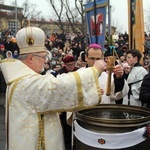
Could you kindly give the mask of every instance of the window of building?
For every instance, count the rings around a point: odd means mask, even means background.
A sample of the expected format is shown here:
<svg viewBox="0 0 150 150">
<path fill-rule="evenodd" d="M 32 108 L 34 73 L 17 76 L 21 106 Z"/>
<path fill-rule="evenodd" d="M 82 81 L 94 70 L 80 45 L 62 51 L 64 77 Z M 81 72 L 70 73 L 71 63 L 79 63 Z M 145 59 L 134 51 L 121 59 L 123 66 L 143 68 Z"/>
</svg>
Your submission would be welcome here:
<svg viewBox="0 0 150 150">
<path fill-rule="evenodd" d="M 18 29 L 18 21 L 16 24 L 16 21 L 9 21 L 8 24 L 8 26 L 10 30 L 15 32 L 16 30 L 17 29 Z M 17 24 L 17 28 L 16 27 Z"/>
</svg>

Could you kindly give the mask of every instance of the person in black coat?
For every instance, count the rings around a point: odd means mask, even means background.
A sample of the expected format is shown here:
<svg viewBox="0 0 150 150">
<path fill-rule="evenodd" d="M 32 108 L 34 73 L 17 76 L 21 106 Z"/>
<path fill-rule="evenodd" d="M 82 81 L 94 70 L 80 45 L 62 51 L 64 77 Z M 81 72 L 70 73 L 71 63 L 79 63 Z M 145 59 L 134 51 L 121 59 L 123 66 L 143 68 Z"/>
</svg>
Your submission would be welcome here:
<svg viewBox="0 0 150 150">
<path fill-rule="evenodd" d="M 150 73 L 146 74 L 148 75 L 145 75 L 141 85 L 140 93 L 139 98 L 140 100 L 143 104 L 143 106 L 150 108 Z"/>
<path fill-rule="evenodd" d="M 62 112 L 60 115 L 60 118 L 63 130 L 64 136 L 65 150 L 71 150 L 72 130 L 71 126 L 67 124 L 66 119 L 67 121 L 67 114 L 66 112 Z M 62 60 L 64 64 L 62 68 L 58 70 L 54 73 L 52 73 L 56 78 L 58 74 L 60 74 L 67 73 L 75 71 L 79 69 L 80 68 L 76 67 L 76 64 L 75 57 L 71 55 L 67 55 L 67 56 L 62 59 L 64 60 Z"/>
</svg>

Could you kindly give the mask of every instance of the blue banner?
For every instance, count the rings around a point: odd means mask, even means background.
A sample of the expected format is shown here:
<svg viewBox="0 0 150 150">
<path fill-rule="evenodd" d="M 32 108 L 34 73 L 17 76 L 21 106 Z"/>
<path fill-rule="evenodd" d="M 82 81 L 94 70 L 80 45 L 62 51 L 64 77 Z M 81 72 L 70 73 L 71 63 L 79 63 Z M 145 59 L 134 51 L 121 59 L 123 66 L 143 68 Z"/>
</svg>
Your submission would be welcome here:
<svg viewBox="0 0 150 150">
<path fill-rule="evenodd" d="M 95 44 L 99 44 L 103 47 L 104 47 L 105 37 L 106 21 L 106 6 L 108 5 L 108 1 L 106 0 L 95 0 L 92 2 L 90 2 L 85 5 L 86 17 L 87 24 L 89 37 L 90 43 L 90 44 L 97 43 Z"/>
</svg>

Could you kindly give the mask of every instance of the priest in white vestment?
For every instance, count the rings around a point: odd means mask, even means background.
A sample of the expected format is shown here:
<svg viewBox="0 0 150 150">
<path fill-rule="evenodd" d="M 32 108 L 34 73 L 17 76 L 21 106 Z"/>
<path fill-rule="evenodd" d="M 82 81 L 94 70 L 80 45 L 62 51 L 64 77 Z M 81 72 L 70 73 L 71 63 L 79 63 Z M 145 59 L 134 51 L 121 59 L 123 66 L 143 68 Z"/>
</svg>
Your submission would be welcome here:
<svg viewBox="0 0 150 150">
<path fill-rule="evenodd" d="M 20 60 L 13 59 L 5 60 L 0 61 L 0 67 L 4 75 L 7 84 L 6 101 L 6 128 L 7 132 L 6 137 L 7 142 L 6 145 L 6 150 L 64 150 L 63 135 L 58 113 L 64 111 L 71 111 L 89 108 L 98 104 L 101 100 L 101 94 L 99 85 L 98 81 L 98 77 L 102 71 L 106 69 L 106 63 L 102 60 L 96 61 L 93 67 L 88 68 L 80 71 L 66 74 L 58 75 L 56 79 L 53 75 L 40 75 L 39 73 L 43 70 L 46 59 L 47 52 L 44 46 L 45 36 L 44 32 L 40 29 L 36 27 L 27 27 L 19 30 L 16 36 L 17 43 L 20 49 Z"/>
</svg>

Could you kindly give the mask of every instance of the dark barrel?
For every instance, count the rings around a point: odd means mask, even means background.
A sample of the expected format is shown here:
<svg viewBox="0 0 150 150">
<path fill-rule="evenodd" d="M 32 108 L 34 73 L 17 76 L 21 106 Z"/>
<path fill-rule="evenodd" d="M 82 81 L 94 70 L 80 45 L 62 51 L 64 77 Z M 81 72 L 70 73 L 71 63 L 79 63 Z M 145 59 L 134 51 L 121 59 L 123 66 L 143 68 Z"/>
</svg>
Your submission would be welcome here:
<svg viewBox="0 0 150 150">
<path fill-rule="evenodd" d="M 147 130 L 150 126 L 148 126 L 150 123 L 150 109 L 144 108 L 145 107 L 131 106 L 126 105 L 108 104 L 102 104 L 100 105 L 90 109 L 83 110 L 76 112 L 75 116 L 74 125 L 74 150 L 150 150 L 150 139 L 148 139 L 148 136 L 150 136 L 150 130 Z M 146 134 L 149 133 L 149 135 Z"/>
</svg>

